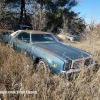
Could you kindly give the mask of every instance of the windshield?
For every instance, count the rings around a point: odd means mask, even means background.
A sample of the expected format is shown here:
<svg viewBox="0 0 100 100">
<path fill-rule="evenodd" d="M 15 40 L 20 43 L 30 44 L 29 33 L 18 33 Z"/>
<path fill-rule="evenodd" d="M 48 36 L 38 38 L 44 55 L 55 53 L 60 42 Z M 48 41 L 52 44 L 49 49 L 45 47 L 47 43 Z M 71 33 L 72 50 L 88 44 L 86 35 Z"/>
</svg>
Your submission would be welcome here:
<svg viewBox="0 0 100 100">
<path fill-rule="evenodd" d="M 40 34 L 36 33 L 38 34 L 32 34 L 31 36 L 32 42 L 44 42 L 48 43 L 48 42 L 52 43 L 53 42 L 58 42 L 54 37 L 52 34 Z"/>
</svg>

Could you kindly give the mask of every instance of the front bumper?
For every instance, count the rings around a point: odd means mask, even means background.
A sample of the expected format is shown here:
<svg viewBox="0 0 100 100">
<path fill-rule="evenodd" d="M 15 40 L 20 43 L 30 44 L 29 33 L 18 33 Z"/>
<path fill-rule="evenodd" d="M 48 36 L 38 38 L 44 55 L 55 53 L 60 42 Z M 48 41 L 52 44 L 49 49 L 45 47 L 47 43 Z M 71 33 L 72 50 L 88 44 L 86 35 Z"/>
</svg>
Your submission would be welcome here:
<svg viewBox="0 0 100 100">
<path fill-rule="evenodd" d="M 60 73 L 63 75 L 67 75 L 72 73 L 76 73 L 81 71 L 81 69 L 72 69 L 74 70 L 69 71 L 71 70 L 67 71 L 63 71 L 63 69 Z M 91 65 L 87 66 L 87 70 L 88 69 L 97 63 L 94 63 L 96 62 L 92 63 Z"/>
</svg>

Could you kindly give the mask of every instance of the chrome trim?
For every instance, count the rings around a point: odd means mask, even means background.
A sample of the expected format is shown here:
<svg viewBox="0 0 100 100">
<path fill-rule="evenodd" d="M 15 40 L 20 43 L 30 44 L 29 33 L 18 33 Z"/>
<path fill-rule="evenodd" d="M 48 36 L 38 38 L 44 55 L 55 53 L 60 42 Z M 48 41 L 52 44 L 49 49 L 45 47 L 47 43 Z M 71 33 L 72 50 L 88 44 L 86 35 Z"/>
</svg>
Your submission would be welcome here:
<svg viewBox="0 0 100 100">
<path fill-rule="evenodd" d="M 93 57 L 92 56 L 91 54 L 90 57 L 85 57 L 73 60 L 71 61 L 76 61 L 88 59 Z"/>
<path fill-rule="evenodd" d="M 72 63 L 71 68 L 73 68 L 73 65 L 75 61 L 85 60 L 91 58 L 92 58 L 91 54 L 90 57 L 85 57 L 78 59 L 72 60 Z"/>
<path fill-rule="evenodd" d="M 67 75 L 73 73 L 80 72 L 82 70 L 80 69 L 76 69 L 72 71 L 63 71 L 62 69 L 60 73 L 63 75 Z M 88 69 L 97 63 L 94 63 L 96 62 L 92 63 L 91 65 L 87 66 L 87 70 Z"/>
</svg>

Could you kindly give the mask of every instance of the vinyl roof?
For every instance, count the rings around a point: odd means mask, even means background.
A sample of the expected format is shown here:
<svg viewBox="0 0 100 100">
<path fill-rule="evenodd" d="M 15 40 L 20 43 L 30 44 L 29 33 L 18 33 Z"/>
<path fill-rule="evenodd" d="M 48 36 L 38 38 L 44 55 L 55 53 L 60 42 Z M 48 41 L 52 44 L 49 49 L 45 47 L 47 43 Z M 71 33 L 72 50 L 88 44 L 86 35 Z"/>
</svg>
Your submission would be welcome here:
<svg viewBox="0 0 100 100">
<path fill-rule="evenodd" d="M 30 33 L 41 33 L 52 34 L 52 33 L 40 31 L 30 30 L 20 30 L 23 31 Z"/>
<path fill-rule="evenodd" d="M 26 32 L 30 34 L 53 34 L 51 33 L 40 31 L 28 30 L 19 30 L 17 31 L 16 31 L 11 34 L 10 35 L 10 36 L 14 36 L 19 32 Z"/>
</svg>

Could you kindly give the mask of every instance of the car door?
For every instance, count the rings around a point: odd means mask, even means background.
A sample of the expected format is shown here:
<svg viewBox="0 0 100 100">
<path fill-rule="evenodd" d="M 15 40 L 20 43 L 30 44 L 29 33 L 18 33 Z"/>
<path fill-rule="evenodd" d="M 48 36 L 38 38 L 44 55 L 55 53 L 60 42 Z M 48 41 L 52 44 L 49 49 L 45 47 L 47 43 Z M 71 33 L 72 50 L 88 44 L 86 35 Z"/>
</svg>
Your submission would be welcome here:
<svg viewBox="0 0 100 100">
<path fill-rule="evenodd" d="M 32 45 L 31 47 L 30 38 L 30 33 L 22 32 L 20 33 L 16 36 L 14 44 L 13 43 L 14 48 L 18 50 L 18 51 L 23 53 L 29 56 L 33 56 Z"/>
</svg>

